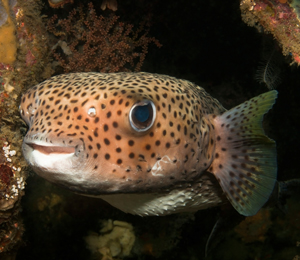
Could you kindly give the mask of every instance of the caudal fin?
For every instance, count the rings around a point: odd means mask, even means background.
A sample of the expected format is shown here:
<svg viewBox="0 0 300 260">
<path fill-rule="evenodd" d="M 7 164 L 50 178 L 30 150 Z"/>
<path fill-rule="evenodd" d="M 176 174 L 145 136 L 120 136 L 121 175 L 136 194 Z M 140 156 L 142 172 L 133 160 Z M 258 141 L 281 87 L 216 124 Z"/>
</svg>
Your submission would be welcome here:
<svg viewBox="0 0 300 260">
<path fill-rule="evenodd" d="M 277 96 L 277 91 L 273 90 L 251 99 L 213 119 L 215 128 L 216 138 L 216 145 L 213 163 L 208 170 L 215 175 L 227 197 L 235 209 L 242 215 L 249 216 L 256 214 L 259 209 L 264 205 L 272 192 L 277 176 L 276 147 L 275 142 L 267 137 L 264 133 L 262 126 L 263 115 L 271 109 Z"/>
</svg>

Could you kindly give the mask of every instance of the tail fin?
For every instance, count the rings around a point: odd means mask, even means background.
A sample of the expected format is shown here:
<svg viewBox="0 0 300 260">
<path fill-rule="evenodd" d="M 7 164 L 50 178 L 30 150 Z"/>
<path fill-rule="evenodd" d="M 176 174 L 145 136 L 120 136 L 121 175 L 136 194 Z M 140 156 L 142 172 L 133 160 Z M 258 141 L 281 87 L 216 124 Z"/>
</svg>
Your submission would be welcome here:
<svg viewBox="0 0 300 260">
<path fill-rule="evenodd" d="M 215 175 L 228 199 L 236 210 L 241 214 L 247 216 L 255 215 L 260 208 L 265 204 L 272 192 L 277 176 L 276 147 L 275 142 L 267 137 L 264 133 L 262 126 L 263 115 L 271 109 L 277 96 L 277 91 L 273 90 L 251 99 L 213 119 L 215 128 L 216 138 L 216 145 L 213 163 L 208 170 Z"/>
</svg>

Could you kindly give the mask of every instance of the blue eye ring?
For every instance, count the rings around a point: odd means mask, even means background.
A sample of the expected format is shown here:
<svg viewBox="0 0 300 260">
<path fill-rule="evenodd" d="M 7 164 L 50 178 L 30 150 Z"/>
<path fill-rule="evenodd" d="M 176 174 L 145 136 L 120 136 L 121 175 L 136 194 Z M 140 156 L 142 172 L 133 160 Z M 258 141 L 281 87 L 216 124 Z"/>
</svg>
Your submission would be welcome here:
<svg viewBox="0 0 300 260">
<path fill-rule="evenodd" d="M 129 121 L 131 126 L 135 131 L 140 132 L 144 132 L 148 130 L 153 126 L 156 116 L 156 109 L 154 103 L 150 100 L 144 100 L 142 101 L 137 103 L 133 105 L 129 113 Z"/>
</svg>

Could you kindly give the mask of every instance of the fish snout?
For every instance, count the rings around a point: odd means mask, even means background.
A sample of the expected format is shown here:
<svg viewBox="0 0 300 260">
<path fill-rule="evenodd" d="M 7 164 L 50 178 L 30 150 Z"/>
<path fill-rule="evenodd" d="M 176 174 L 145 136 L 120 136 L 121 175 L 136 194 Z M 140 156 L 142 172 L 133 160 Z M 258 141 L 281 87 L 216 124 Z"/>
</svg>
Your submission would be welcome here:
<svg viewBox="0 0 300 260">
<path fill-rule="evenodd" d="M 31 98 L 32 94 L 29 92 L 30 93 L 26 93 L 22 96 L 21 101 L 19 108 L 20 114 L 22 118 L 26 123 L 29 127 L 31 126 L 35 116 L 38 110 L 39 104 L 38 99 L 36 96 L 35 100 Z"/>
</svg>

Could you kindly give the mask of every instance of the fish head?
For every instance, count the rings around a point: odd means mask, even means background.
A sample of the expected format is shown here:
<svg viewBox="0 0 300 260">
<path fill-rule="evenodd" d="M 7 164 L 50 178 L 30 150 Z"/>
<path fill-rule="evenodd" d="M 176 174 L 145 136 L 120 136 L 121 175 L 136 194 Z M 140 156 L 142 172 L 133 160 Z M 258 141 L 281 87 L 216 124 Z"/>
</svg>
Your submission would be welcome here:
<svg viewBox="0 0 300 260">
<path fill-rule="evenodd" d="M 50 181 L 64 186 L 74 191 L 85 194 L 133 193 L 169 189 L 186 181 L 195 179 L 201 172 L 200 168 L 209 163 L 209 158 L 199 160 L 203 153 L 199 136 L 201 131 L 201 124 L 197 123 L 200 119 L 195 112 L 200 110 L 196 95 L 190 88 L 185 88 L 182 82 L 172 78 L 144 73 L 118 73 L 112 74 L 90 73 L 73 73 L 54 77 L 28 90 L 21 99 L 20 112 L 22 117 L 29 127 L 23 143 L 23 153 L 26 159 L 36 173 Z"/>
</svg>

